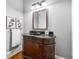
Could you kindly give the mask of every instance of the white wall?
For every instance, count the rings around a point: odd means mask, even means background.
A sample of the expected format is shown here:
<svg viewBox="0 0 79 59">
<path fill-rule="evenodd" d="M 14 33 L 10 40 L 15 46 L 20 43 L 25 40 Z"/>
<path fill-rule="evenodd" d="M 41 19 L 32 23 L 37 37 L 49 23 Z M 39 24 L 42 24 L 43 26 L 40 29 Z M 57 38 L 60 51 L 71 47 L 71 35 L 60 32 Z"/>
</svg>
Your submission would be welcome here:
<svg viewBox="0 0 79 59">
<path fill-rule="evenodd" d="M 23 21 L 23 0 L 6 0 L 6 16 L 14 17 L 21 18 Z M 6 33 L 7 37 L 6 35 L 6 41 L 7 45 L 6 43 L 7 46 L 6 47 L 8 52 L 9 48 L 9 39 L 10 41 L 9 37 L 10 39 L 9 35 L 10 35 L 7 29 Z"/>
<path fill-rule="evenodd" d="M 23 17 L 23 0 L 6 0 L 6 15 L 12 17 L 10 16 L 15 17 Z"/>
<path fill-rule="evenodd" d="M 32 12 L 25 12 L 24 15 L 24 33 L 29 33 L 29 30 L 32 30 Z"/>
<path fill-rule="evenodd" d="M 72 54 L 71 56 L 72 52 L 71 54 L 72 50 L 72 42 L 71 44 L 72 40 L 71 35 L 72 37 L 71 33 L 72 35 L 71 30 L 72 32 L 71 27 L 71 1 L 69 0 L 70 1 L 66 0 L 68 1 L 63 0 L 65 1 L 61 0 L 57 2 L 56 2 L 53 4 L 49 6 L 48 15 L 49 16 L 48 19 L 49 17 L 48 22 L 48 30 L 50 30 L 54 31 L 54 32 L 56 36 L 56 54 L 63 57 L 70 59 L 72 59 Z M 24 14 L 24 33 L 28 33 L 31 29 L 32 31 L 32 11 L 27 11 L 29 12 L 25 11 Z"/>
</svg>

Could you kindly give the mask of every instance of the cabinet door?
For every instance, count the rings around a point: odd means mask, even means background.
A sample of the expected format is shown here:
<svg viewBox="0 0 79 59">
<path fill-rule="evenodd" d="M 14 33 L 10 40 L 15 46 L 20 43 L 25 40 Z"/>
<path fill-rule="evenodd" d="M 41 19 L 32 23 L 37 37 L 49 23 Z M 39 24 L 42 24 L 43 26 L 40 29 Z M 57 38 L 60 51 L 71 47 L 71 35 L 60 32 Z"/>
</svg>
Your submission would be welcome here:
<svg viewBox="0 0 79 59">
<path fill-rule="evenodd" d="M 53 44 L 51 45 L 44 45 L 43 50 L 43 59 L 55 59 L 55 45 Z"/>
<path fill-rule="evenodd" d="M 24 42 L 24 46 L 23 44 L 24 48 L 24 55 L 31 57 L 34 59 L 41 59 L 41 53 L 40 49 L 39 44 L 34 41 L 30 39 L 25 39 Z"/>
</svg>

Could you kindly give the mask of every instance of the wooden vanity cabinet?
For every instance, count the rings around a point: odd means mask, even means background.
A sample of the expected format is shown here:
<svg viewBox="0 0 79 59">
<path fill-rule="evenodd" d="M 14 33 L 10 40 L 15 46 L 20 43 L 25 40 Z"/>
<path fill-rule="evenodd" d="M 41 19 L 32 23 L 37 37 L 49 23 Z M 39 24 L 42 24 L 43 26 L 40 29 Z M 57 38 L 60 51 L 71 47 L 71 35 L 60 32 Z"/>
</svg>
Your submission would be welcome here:
<svg viewBox="0 0 79 59">
<path fill-rule="evenodd" d="M 24 35 L 23 38 L 23 53 L 24 59 L 55 59 L 55 39 L 54 38 L 48 39 L 50 38 L 42 38 L 31 36 Z"/>
</svg>

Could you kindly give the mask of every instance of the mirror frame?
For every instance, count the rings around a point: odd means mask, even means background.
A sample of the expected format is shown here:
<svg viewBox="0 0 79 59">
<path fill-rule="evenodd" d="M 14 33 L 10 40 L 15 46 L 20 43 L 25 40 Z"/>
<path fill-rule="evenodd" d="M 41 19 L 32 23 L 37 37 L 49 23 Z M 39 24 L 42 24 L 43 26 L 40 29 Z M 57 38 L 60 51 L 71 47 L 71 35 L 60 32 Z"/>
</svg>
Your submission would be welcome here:
<svg viewBox="0 0 79 59">
<path fill-rule="evenodd" d="M 35 30 L 47 30 L 48 28 L 48 9 L 44 9 L 37 11 L 33 12 L 32 19 L 32 29 Z M 39 12 L 43 10 L 46 10 L 46 28 L 34 28 L 34 14 L 35 12 Z"/>
</svg>

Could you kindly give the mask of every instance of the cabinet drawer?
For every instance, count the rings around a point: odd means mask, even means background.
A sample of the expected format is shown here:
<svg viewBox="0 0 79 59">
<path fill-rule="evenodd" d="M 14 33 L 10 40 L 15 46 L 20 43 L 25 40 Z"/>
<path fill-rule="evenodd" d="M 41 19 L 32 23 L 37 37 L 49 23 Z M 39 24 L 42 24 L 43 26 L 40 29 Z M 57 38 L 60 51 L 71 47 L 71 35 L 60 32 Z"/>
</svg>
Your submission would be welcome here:
<svg viewBox="0 0 79 59">
<path fill-rule="evenodd" d="M 51 55 L 55 55 L 55 45 L 54 44 L 52 45 L 44 45 L 43 50 L 43 56 L 47 55 L 46 56 L 53 54 Z"/>
<path fill-rule="evenodd" d="M 55 44 L 55 39 L 43 39 L 43 44 L 48 44 L 46 45 L 51 44 Z"/>
<path fill-rule="evenodd" d="M 34 43 L 35 42 L 39 44 L 42 44 L 42 42 L 43 44 L 42 39 L 34 39 Z"/>
<path fill-rule="evenodd" d="M 23 40 L 32 39 L 32 37 L 27 36 L 23 36 Z"/>
</svg>

